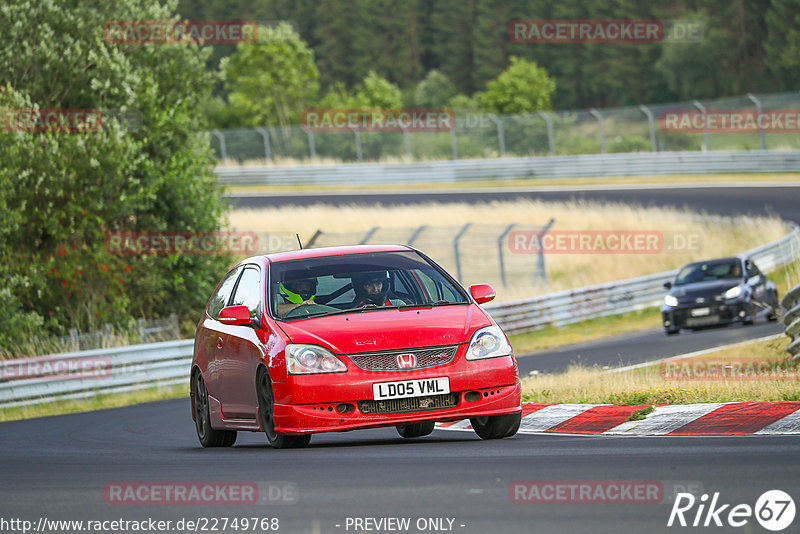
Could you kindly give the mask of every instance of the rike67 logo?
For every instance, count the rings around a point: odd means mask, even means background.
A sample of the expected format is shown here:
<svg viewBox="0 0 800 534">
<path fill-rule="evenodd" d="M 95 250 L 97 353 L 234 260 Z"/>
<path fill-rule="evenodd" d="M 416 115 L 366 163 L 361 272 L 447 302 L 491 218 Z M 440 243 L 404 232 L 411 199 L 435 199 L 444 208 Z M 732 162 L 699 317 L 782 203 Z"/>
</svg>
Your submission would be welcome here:
<svg viewBox="0 0 800 534">
<path fill-rule="evenodd" d="M 742 527 L 754 518 L 765 529 L 775 532 L 782 531 L 792 524 L 796 511 L 794 500 L 787 493 L 780 490 L 769 490 L 762 494 L 757 500 L 753 508 L 748 504 L 723 504 L 719 499 L 721 493 L 715 492 L 709 502 L 709 494 L 702 494 L 699 499 L 690 493 L 679 493 L 676 498 L 666 526 L 697 527 L 722 527 L 726 525 L 730 527 Z"/>
</svg>

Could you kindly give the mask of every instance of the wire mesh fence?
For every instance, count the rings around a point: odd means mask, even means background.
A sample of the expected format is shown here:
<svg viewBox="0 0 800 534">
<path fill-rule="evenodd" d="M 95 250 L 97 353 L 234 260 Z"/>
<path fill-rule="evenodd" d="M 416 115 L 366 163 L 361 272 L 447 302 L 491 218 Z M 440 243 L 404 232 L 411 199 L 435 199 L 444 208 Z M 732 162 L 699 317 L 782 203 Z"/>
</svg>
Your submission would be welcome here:
<svg viewBox="0 0 800 534">
<path fill-rule="evenodd" d="M 247 161 L 414 161 L 501 157 L 673 151 L 730 150 L 800 150 L 797 121 L 800 109 L 800 92 L 760 95 L 747 95 L 701 102 L 697 101 L 588 110 L 554 111 L 508 115 L 468 113 L 456 114 L 453 131 L 325 131 L 306 131 L 301 126 L 214 130 L 210 144 L 220 160 L 236 163 Z M 747 114 L 766 113 L 784 111 L 784 121 L 756 121 L 756 127 L 710 129 L 677 123 L 671 127 L 666 118 L 669 113 L 690 117 L 699 114 L 711 124 L 715 115 Z"/>
</svg>

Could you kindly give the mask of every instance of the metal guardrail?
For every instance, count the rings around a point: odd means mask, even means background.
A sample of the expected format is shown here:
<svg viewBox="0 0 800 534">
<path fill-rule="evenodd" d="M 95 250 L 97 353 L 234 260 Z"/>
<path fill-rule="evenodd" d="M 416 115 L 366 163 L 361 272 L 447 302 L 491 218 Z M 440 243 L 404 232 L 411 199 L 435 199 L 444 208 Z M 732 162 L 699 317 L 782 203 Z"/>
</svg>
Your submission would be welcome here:
<svg viewBox="0 0 800 534">
<path fill-rule="evenodd" d="M 800 284 L 791 289 L 782 299 L 781 304 L 784 309 L 783 320 L 784 325 L 786 325 L 785 334 L 790 337 L 791 342 L 787 349 L 794 359 L 800 359 Z"/>
<path fill-rule="evenodd" d="M 222 185 L 313 185 L 382 184 L 447 183 L 533 178 L 540 179 L 591 177 L 656 176 L 690 174 L 797 172 L 800 168 L 800 151 L 753 151 L 668 152 L 646 153 L 596 154 L 586 155 L 482 159 L 404 163 L 347 163 L 324 165 L 217 167 L 215 171 Z"/>
<path fill-rule="evenodd" d="M 187 384 L 193 348 L 192 339 L 59 354 L 36 358 L 0 360 L 0 408 L 8 408 L 58 400 L 88 398 L 100 393 L 117 393 L 157 386 Z M 555 293 L 507 303 L 485 306 L 507 333 L 516 333 L 534 330 L 550 325 L 559 326 L 591 318 L 612 315 L 658 305 L 664 294 L 663 283 L 675 276 L 676 270 L 651 275 Z M 788 264 L 800 257 L 800 228 L 796 227 L 780 240 L 750 250 L 742 254 L 754 259 L 763 271 L 769 272 Z M 795 306 L 784 316 L 796 319 L 791 326 L 796 336 L 800 323 L 800 289 L 796 288 L 784 298 L 784 305 L 790 303 Z"/>
<path fill-rule="evenodd" d="M 87 398 L 100 394 L 108 394 L 131 391 L 156 386 L 168 386 L 188 383 L 188 379 L 194 341 L 190 339 L 77 352 L 62 353 L 35 358 L 0 360 L 0 407 L 7 408 L 30 405 L 49 401 Z"/>
<path fill-rule="evenodd" d="M 624 313 L 659 305 L 665 293 L 663 283 L 673 279 L 678 271 L 667 271 L 661 273 L 569 290 L 511 302 L 485 305 L 486 309 L 508 334 L 513 334 L 536 330 L 548 326 L 560 326 L 588 319 Z M 776 241 L 750 250 L 739 255 L 752 258 L 763 272 L 771 272 L 800 258 L 800 228 L 794 227 L 791 233 Z"/>
</svg>

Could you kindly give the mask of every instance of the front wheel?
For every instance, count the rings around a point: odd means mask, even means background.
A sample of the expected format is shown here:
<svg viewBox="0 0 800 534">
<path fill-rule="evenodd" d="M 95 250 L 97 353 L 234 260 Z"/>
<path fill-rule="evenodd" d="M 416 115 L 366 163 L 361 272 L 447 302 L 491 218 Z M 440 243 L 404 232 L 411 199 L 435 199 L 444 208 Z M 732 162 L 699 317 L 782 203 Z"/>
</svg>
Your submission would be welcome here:
<svg viewBox="0 0 800 534">
<path fill-rule="evenodd" d="M 274 404 L 274 399 L 271 382 L 268 373 L 265 368 L 261 367 L 258 372 L 256 385 L 260 422 L 262 428 L 265 433 L 269 443 L 272 447 L 277 449 L 290 448 L 302 448 L 307 446 L 310 442 L 311 438 L 311 434 L 299 435 L 292 435 L 280 434 L 275 430 L 275 426 L 273 410 Z"/>
<path fill-rule="evenodd" d="M 420 423 L 405 425 L 397 425 L 396 428 L 400 436 L 404 438 L 413 438 L 426 436 L 432 433 L 435 426 L 435 422 L 431 422 L 427 423 Z"/>
<path fill-rule="evenodd" d="M 499 439 L 514 436 L 517 432 L 521 423 L 521 412 L 513 414 L 470 418 L 470 422 L 477 435 L 484 440 L 489 439 Z"/>
<path fill-rule="evenodd" d="M 237 431 L 213 429 L 210 424 L 208 393 L 201 374 L 198 370 L 193 379 L 193 395 L 196 429 L 199 440 L 203 447 L 227 447 L 231 446 L 235 443 L 237 436 Z"/>
</svg>

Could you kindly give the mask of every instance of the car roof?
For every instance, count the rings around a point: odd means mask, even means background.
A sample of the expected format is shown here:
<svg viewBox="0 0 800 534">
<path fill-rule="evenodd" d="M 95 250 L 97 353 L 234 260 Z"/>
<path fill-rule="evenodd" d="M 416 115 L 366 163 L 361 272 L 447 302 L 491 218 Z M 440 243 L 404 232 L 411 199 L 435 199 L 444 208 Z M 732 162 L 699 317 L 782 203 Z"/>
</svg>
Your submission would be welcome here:
<svg viewBox="0 0 800 534">
<path fill-rule="evenodd" d="M 394 252 L 415 250 L 407 245 L 352 245 L 350 246 L 322 247 L 274 253 L 264 256 L 271 262 L 278 262 L 301 259 L 332 256 L 378 252 Z"/>
</svg>

